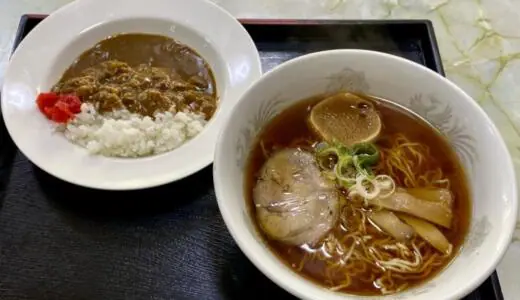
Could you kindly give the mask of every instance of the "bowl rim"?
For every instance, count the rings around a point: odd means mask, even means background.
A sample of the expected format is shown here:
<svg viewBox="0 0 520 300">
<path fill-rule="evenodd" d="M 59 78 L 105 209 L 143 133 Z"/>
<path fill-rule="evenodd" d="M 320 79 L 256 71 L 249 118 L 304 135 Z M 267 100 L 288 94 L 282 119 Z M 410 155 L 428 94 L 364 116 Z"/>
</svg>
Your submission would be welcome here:
<svg viewBox="0 0 520 300">
<path fill-rule="evenodd" d="M 393 60 L 401 64 L 405 64 L 416 69 L 418 73 L 427 73 L 438 78 L 457 93 L 459 98 L 475 108 L 480 121 L 487 123 L 492 133 L 496 137 L 495 141 L 506 155 L 504 158 L 508 168 L 505 173 L 510 174 L 510 179 L 513 184 L 507 194 L 511 196 L 511 210 L 513 214 L 508 223 L 504 225 L 505 230 L 502 234 L 496 247 L 497 251 L 495 256 L 486 260 L 490 263 L 488 267 L 470 281 L 466 281 L 465 286 L 452 292 L 447 299 L 460 299 L 482 284 L 491 274 L 503 257 L 513 237 L 517 217 L 518 201 L 516 176 L 511 155 L 502 136 L 494 123 L 481 107 L 463 90 L 445 77 L 419 64 L 401 57 L 386 53 L 371 50 L 359 49 L 338 49 L 317 52 L 304 55 L 293 59 L 279 65 L 267 72 L 246 91 L 231 112 L 230 116 L 237 114 L 240 109 L 240 103 L 246 100 L 254 87 L 274 77 L 284 69 L 294 65 L 304 63 L 308 60 L 333 55 L 355 55 L 376 56 L 382 59 Z M 230 117 L 226 121 L 220 132 L 215 153 L 213 172 L 215 191 L 218 205 L 224 221 L 231 235 L 242 251 L 255 266 L 272 281 L 290 293 L 302 299 L 313 299 L 299 287 L 306 286 L 305 290 L 320 293 L 326 290 L 328 295 L 322 295 L 329 299 L 361 299 L 367 297 L 344 293 L 333 293 L 307 279 L 300 276 L 302 281 L 291 281 L 298 286 L 293 286 L 287 283 L 286 278 L 282 278 L 287 274 L 275 274 L 267 268 L 245 240 L 252 241 L 261 244 L 254 236 L 247 231 L 241 230 L 233 220 L 231 213 L 227 205 L 227 200 L 224 196 L 224 191 L 229 187 L 222 185 L 222 175 L 221 157 L 225 155 L 223 140 L 234 119 Z M 261 251 L 270 251 L 265 248 Z M 273 256 L 270 260 L 276 260 Z M 456 255 L 453 260 L 457 259 Z M 284 264 L 278 261 L 279 264 Z"/>
<path fill-rule="evenodd" d="M 113 0 L 105 3 L 95 0 L 76 0 L 60 8 L 46 18 L 22 41 L 13 54 L 6 70 L 2 88 L 1 111 L 8 132 L 18 149 L 36 166 L 57 178 L 84 187 L 107 190 L 130 190 L 154 187 L 179 180 L 199 171 L 212 163 L 219 130 L 243 92 L 263 74 L 259 53 L 250 35 L 235 17 L 218 5 L 208 0 L 150 0 L 145 3 L 139 2 L 128 3 L 123 0 Z M 15 85 L 20 81 L 21 65 L 28 70 L 38 68 L 42 70 L 40 74 L 45 74 L 49 69 L 24 62 L 21 58 L 33 55 L 36 43 L 51 35 L 56 29 L 73 20 L 82 20 L 74 23 L 66 29 L 66 37 L 56 37 L 52 44 L 37 51 L 54 56 L 66 48 L 74 41 L 72 37 L 97 26 L 104 26 L 115 21 L 138 19 L 165 20 L 175 24 L 180 24 L 198 34 L 210 44 L 218 56 L 220 67 L 224 73 L 220 100 L 216 112 L 199 134 L 171 151 L 156 155 L 136 158 L 122 159 L 88 154 L 84 148 L 84 155 L 72 153 L 77 152 L 73 143 L 69 150 L 76 160 L 73 164 L 82 165 L 78 161 L 85 160 L 87 156 L 98 156 L 93 161 L 103 167 L 110 164 L 114 174 L 121 174 L 124 181 L 98 173 L 102 179 L 96 179 L 95 169 L 87 176 L 47 161 L 35 148 L 35 142 L 27 142 L 28 138 L 12 122 L 15 109 L 9 107 L 12 96 L 10 92 L 16 89 Z M 213 39 L 203 28 L 211 28 L 208 21 L 198 18 L 189 18 L 190 11 L 207 11 L 212 20 L 220 20 L 220 27 L 235 33 L 224 45 L 224 38 Z M 145 167 L 151 161 L 159 161 L 156 165 L 175 162 L 168 171 L 165 166 L 159 174 L 151 176 L 133 175 L 125 175 L 122 171 L 118 173 L 117 168 L 139 169 Z M 247 74 L 240 78 L 240 59 L 225 60 L 231 54 L 225 54 L 222 50 L 238 43 L 243 60 L 248 64 Z M 46 80 L 43 76 L 35 75 L 30 84 L 25 85 L 37 94 L 40 90 L 42 81 Z M 183 160 L 173 157 L 187 154 L 191 156 Z M 190 152 L 197 152 L 197 157 L 192 156 Z M 52 68 L 52 62 L 44 63 Z M 170 12 L 175 8 L 175 13 Z"/>
</svg>

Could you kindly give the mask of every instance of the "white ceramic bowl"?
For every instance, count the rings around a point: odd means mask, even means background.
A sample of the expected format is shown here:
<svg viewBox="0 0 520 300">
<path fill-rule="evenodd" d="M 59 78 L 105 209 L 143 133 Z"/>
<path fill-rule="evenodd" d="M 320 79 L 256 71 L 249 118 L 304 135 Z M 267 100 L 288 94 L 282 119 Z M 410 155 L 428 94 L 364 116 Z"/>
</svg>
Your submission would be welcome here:
<svg viewBox="0 0 520 300">
<path fill-rule="evenodd" d="M 495 126 L 481 108 L 463 91 L 445 78 L 420 65 L 398 57 L 376 52 L 360 50 L 336 50 L 316 53 L 297 58 L 281 65 L 265 75 L 243 95 L 224 126 L 217 144 L 214 162 L 214 180 L 219 207 L 228 228 L 241 249 L 256 266 L 272 280 L 291 293 L 303 299 L 359 299 L 359 297 L 329 291 L 308 281 L 285 266 L 266 246 L 256 231 L 244 199 L 244 165 L 252 143 L 259 130 L 276 114 L 297 101 L 313 95 L 340 90 L 352 90 L 386 98 L 409 108 L 428 120 L 442 131 L 456 150 L 468 174 L 472 199 L 472 212 L 470 229 L 462 250 L 449 266 L 427 283 L 399 294 L 384 297 L 380 299 L 459 299 L 477 287 L 490 275 L 509 245 L 516 220 L 517 204 L 516 182 L 511 159 L 504 142 Z"/>
<path fill-rule="evenodd" d="M 118 190 L 150 187 L 174 181 L 198 171 L 212 162 L 218 132 L 233 107 L 247 87 L 261 76 L 261 66 L 258 52 L 248 33 L 234 17 L 213 3 L 205 0 L 153 0 L 139 1 L 117 0 L 104 1 L 92 0 L 76 0 L 52 14 L 39 24 L 22 42 L 13 56 L 6 73 L 2 93 L 2 113 L 9 133 L 20 150 L 36 165 L 45 171 L 59 178 L 79 185 L 96 188 Z M 135 159 L 119 159 L 87 154 L 86 150 L 70 143 L 60 134 L 54 134 L 49 121 L 36 109 L 35 100 L 38 93 L 48 91 L 59 79 L 68 66 L 82 53 L 104 38 L 114 34 L 131 32 L 158 34 L 171 37 L 195 49 L 210 65 L 214 73 L 220 102 L 217 111 L 202 133 L 175 150 L 157 156 Z"/>
</svg>

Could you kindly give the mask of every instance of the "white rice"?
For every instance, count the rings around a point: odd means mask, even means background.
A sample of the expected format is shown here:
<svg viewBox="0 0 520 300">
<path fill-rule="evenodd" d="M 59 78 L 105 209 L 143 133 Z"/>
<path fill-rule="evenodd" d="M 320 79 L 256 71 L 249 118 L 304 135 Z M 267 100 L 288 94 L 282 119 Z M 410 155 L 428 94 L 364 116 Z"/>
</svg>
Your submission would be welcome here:
<svg viewBox="0 0 520 300">
<path fill-rule="evenodd" d="M 175 113 L 167 112 L 155 114 L 154 118 L 146 117 L 123 110 L 102 115 L 98 113 L 91 104 L 83 103 L 80 111 L 74 119 L 60 128 L 66 137 L 72 142 L 86 148 L 91 154 L 100 154 L 105 156 L 126 157 L 139 157 L 167 152 L 178 147 L 201 132 L 206 124 L 203 114 L 199 114 L 188 112 L 179 112 Z"/>
</svg>

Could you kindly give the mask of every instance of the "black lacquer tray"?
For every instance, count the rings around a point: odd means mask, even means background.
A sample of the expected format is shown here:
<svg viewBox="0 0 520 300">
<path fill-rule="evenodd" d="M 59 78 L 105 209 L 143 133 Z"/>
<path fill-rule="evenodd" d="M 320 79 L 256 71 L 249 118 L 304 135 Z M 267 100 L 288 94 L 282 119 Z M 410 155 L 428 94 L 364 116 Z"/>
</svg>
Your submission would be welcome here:
<svg viewBox="0 0 520 300">
<path fill-rule="evenodd" d="M 63 182 L 41 171 L 28 161 L 15 147 L 1 122 L 0 131 L 0 299 L 231 299 L 295 299 L 260 273 L 239 250 L 226 229 L 217 208 L 210 166 L 183 181 L 152 189 L 128 192 L 110 192 L 86 189 Z M 402 56 L 443 74 L 442 66 L 431 23 L 426 21 L 345 21 L 271 20 L 242 20 L 261 53 L 264 72 L 288 59 L 313 51 L 342 48 L 359 48 L 377 50 Z M 481 286 L 466 299 L 503 299 L 496 272 Z M 21 20 L 15 46 L 46 16 L 26 15 Z"/>
</svg>

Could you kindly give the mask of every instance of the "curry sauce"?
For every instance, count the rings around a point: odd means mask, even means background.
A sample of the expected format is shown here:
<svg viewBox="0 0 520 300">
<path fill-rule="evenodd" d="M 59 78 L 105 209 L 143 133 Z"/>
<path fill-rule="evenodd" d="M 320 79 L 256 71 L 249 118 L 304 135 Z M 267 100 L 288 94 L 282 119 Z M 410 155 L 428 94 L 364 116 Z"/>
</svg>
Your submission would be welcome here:
<svg viewBox="0 0 520 300">
<path fill-rule="evenodd" d="M 166 112 L 187 111 L 204 114 L 206 120 L 210 119 L 216 109 L 218 103 L 214 77 L 211 69 L 206 61 L 194 50 L 168 37 L 148 34 L 120 34 L 103 40 L 82 54 L 66 71 L 58 83 L 53 87 L 52 91 L 61 94 L 76 94 L 82 101 L 92 103 L 100 113 L 105 113 L 120 109 L 126 109 L 133 113 L 152 117 L 157 112 Z"/>
</svg>

